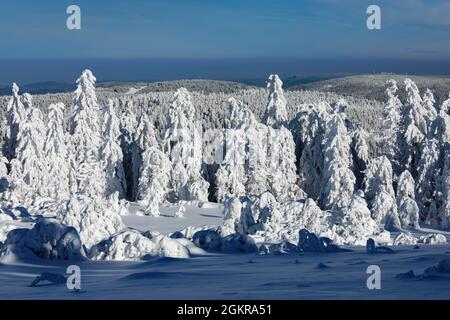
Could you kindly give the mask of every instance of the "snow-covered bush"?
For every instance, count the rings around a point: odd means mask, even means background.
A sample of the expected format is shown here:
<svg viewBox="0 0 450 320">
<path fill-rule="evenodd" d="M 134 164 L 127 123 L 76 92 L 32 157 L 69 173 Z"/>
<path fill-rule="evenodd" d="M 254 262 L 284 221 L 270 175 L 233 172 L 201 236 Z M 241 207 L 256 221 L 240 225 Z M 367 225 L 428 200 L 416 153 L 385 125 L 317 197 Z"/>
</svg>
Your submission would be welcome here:
<svg viewBox="0 0 450 320">
<path fill-rule="evenodd" d="M 239 233 L 233 233 L 222 237 L 217 231 L 213 230 L 202 230 L 194 233 L 193 240 L 194 244 L 206 251 L 212 252 L 239 253 L 251 253 L 257 251 L 257 247 L 253 239 L 246 235 Z"/>
<path fill-rule="evenodd" d="M 299 232 L 298 250 L 305 252 L 322 252 L 327 253 L 344 251 L 340 248 L 334 244 L 332 240 L 326 237 L 319 237 L 315 234 L 305 229 L 301 229 Z"/>
<path fill-rule="evenodd" d="M 62 223 L 73 227 L 77 230 L 84 245 L 89 248 L 104 239 L 126 228 L 122 222 L 118 208 L 118 199 L 113 198 L 108 201 L 99 199 L 94 199 L 81 195 L 72 195 L 69 200 L 61 202 L 57 209 L 56 216 Z"/>
<path fill-rule="evenodd" d="M 447 240 L 445 236 L 441 234 L 435 233 L 433 234 L 428 234 L 419 238 L 418 243 L 428 244 L 433 245 L 440 245 L 447 244 Z"/>
<path fill-rule="evenodd" d="M 208 252 L 212 252 L 221 251 L 222 239 L 218 232 L 214 230 L 203 230 L 195 233 L 193 237 L 192 242 L 197 246 L 203 249 Z"/>
<path fill-rule="evenodd" d="M 338 204 L 333 207 L 332 220 L 334 224 L 331 229 L 336 236 L 332 239 L 339 244 L 360 245 L 364 245 L 367 239 L 374 236 L 382 236 L 383 229 L 379 227 L 375 220 L 372 219 L 370 210 L 368 209 L 367 204 L 364 198 L 364 193 L 359 189 L 351 198 L 349 203 L 346 205 L 340 205 Z"/>
<path fill-rule="evenodd" d="M 17 250 L 28 250 L 33 254 L 41 258 L 51 260 L 66 260 L 79 259 L 85 257 L 85 253 L 82 244 L 82 242 L 75 228 L 66 226 L 55 219 L 45 218 L 39 218 L 31 230 L 27 229 L 14 229 L 8 233 L 4 248 L 2 250 L 2 254 L 14 253 Z"/>
<path fill-rule="evenodd" d="M 257 251 L 257 247 L 253 239 L 246 235 L 238 233 L 234 233 L 227 236 L 222 239 L 221 248 L 223 252 L 228 253 L 253 253 Z"/>
<path fill-rule="evenodd" d="M 156 256 L 178 258 L 189 258 L 189 250 L 175 240 L 159 234 L 154 233 L 150 233 L 146 236 L 135 230 L 125 230 L 114 235 L 96 245 L 91 248 L 90 255 L 91 259 L 102 260 L 137 261 L 147 257 Z"/>
<path fill-rule="evenodd" d="M 418 241 L 418 239 L 414 237 L 411 233 L 407 232 L 401 232 L 394 238 L 393 245 L 413 245 L 417 243 Z"/>
</svg>

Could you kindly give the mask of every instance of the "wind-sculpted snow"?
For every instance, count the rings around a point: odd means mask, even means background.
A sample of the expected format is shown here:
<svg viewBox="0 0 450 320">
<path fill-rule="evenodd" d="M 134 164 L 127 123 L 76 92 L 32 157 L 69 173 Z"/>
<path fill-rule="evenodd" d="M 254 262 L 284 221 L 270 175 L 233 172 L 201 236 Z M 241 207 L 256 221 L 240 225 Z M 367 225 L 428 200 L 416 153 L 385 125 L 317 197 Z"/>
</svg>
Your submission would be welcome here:
<svg viewBox="0 0 450 320">
<path fill-rule="evenodd" d="M 81 259 L 85 257 L 85 253 L 82 244 L 81 240 L 75 228 L 66 226 L 55 219 L 43 218 L 39 218 L 32 229 L 15 229 L 9 232 L 4 245 L 1 251 L 1 256 L 6 256 L 10 254 L 21 253 L 25 252 L 43 259 L 54 260 L 66 260 Z"/>
</svg>

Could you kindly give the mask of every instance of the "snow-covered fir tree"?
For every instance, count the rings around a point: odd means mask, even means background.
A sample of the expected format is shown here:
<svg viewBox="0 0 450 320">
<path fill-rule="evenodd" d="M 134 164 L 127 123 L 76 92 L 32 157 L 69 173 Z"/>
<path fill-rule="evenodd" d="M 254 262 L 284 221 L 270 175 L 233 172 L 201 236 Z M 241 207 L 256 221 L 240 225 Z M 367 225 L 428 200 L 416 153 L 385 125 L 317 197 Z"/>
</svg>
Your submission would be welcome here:
<svg viewBox="0 0 450 320">
<path fill-rule="evenodd" d="M 271 74 L 268 79 L 267 87 L 269 90 L 268 105 L 267 103 L 266 110 L 262 122 L 266 125 L 274 128 L 278 128 L 283 125 L 286 126 L 288 117 L 287 115 L 286 102 L 282 86 L 283 84 L 279 76 L 275 74 Z"/>
<path fill-rule="evenodd" d="M 30 204 L 36 199 L 46 195 L 47 177 L 47 159 L 44 152 L 45 132 L 45 128 L 40 110 L 31 106 L 26 119 L 19 123 L 19 130 L 17 134 L 17 145 L 14 153 L 16 162 L 11 168 L 10 179 L 20 181 L 11 181 L 12 185 L 20 186 L 18 189 L 11 188 L 11 192 L 16 194 L 11 197 L 25 204 Z"/>
<path fill-rule="evenodd" d="M 265 113 L 263 117 L 263 123 L 268 126 L 267 135 L 268 135 L 267 158 L 268 163 L 267 168 L 269 172 L 268 179 L 269 186 L 276 199 L 280 201 L 288 199 L 293 199 L 301 195 L 300 189 L 297 184 L 297 180 L 295 150 L 295 143 L 291 132 L 286 128 L 287 124 L 287 120 L 286 99 L 285 99 L 281 81 L 278 75 L 270 75 L 268 83 L 269 93 L 268 102 Z"/>
<path fill-rule="evenodd" d="M 403 166 L 399 153 L 403 150 L 404 146 L 402 131 L 402 118 L 401 116 L 403 105 L 397 95 L 398 88 L 396 81 L 391 79 L 386 84 L 386 95 L 388 99 L 384 107 L 383 116 L 383 125 L 385 132 L 384 140 L 386 143 L 386 155 L 390 161 L 394 169 L 394 174 L 400 171 Z"/>
<path fill-rule="evenodd" d="M 346 205 L 350 201 L 354 191 L 356 180 L 353 170 L 353 162 L 350 149 L 351 141 L 345 122 L 345 116 L 340 112 L 335 112 L 328 124 L 328 128 L 324 144 L 324 171 L 322 183 L 321 205 L 323 209 L 331 209 L 338 200 L 341 205 Z"/>
<path fill-rule="evenodd" d="M 148 148 L 154 147 L 159 148 L 156 132 L 153 125 L 145 112 L 142 110 L 136 126 L 135 133 L 133 134 L 134 140 L 131 146 L 131 159 L 130 157 L 131 165 L 131 171 L 128 173 L 131 175 L 130 180 L 132 181 L 131 186 L 133 189 L 132 195 L 132 199 L 137 199 L 138 186 L 141 168 L 146 163 L 143 163 L 143 155 Z"/>
<path fill-rule="evenodd" d="M 70 164 L 68 162 L 69 157 L 67 147 L 67 135 L 65 131 L 64 108 L 66 107 L 61 103 L 58 103 L 49 105 L 48 120 L 48 125 L 44 147 L 44 153 L 47 160 L 47 180 L 45 185 L 48 197 L 55 197 L 58 199 L 63 199 L 68 197 L 70 192 L 69 187 Z"/>
<path fill-rule="evenodd" d="M 372 219 L 370 210 L 368 208 L 365 200 L 363 191 L 357 190 L 351 197 L 349 201 L 343 201 L 345 202 L 334 206 L 332 212 L 332 220 L 334 223 L 332 229 L 340 239 L 335 239 L 343 243 L 350 243 L 363 245 L 369 237 L 379 234 L 381 230 L 377 223 Z"/>
<path fill-rule="evenodd" d="M 320 103 L 316 105 L 304 105 L 300 106 L 299 111 L 295 118 L 290 122 L 290 129 L 295 139 L 296 147 L 296 153 L 300 187 L 313 199 L 319 199 L 322 189 L 322 180 L 324 169 L 323 141 L 325 140 L 325 135 L 327 128 L 327 124 L 330 118 L 331 109 L 329 105 L 324 103 Z"/>
<path fill-rule="evenodd" d="M 398 215 L 397 205 L 395 199 L 395 194 L 393 186 L 393 171 L 392 166 L 389 160 L 386 156 L 381 156 L 370 161 L 366 171 L 364 183 L 365 196 L 373 219 L 381 226 L 387 229 L 392 229 L 401 227 Z"/>
<path fill-rule="evenodd" d="M 410 79 L 406 79 L 405 84 L 407 96 L 407 103 L 403 110 L 402 116 L 404 128 L 404 139 L 406 143 L 406 148 L 401 152 L 404 152 L 404 156 L 402 160 L 408 166 L 406 167 L 415 177 L 416 173 L 416 167 L 420 157 L 421 143 L 427 134 L 428 130 L 428 126 L 425 110 L 423 107 L 423 102 L 416 84 Z"/>
<path fill-rule="evenodd" d="M 397 203 L 399 212 L 399 216 L 401 224 L 403 228 L 412 228 L 419 229 L 419 209 L 415 200 L 415 183 L 413 177 L 409 171 L 406 170 L 400 175 L 397 188 Z"/>
<path fill-rule="evenodd" d="M 166 125 L 163 138 L 163 150 L 169 158 L 173 166 L 171 182 L 172 197 L 174 201 L 181 200 L 199 200 L 206 201 L 208 198 L 208 182 L 204 180 L 201 174 L 202 158 L 202 150 L 201 135 L 198 128 L 195 123 L 195 110 L 191 100 L 191 96 L 185 88 L 179 88 L 175 94 L 169 109 L 166 121 Z"/>
<path fill-rule="evenodd" d="M 73 164 L 75 165 L 71 169 L 75 171 L 76 181 L 76 185 L 71 188 L 75 189 L 79 192 L 95 197 L 103 194 L 103 188 L 99 182 L 103 180 L 103 175 L 99 161 L 99 151 L 102 143 L 101 126 L 99 115 L 100 111 L 95 90 L 95 83 L 96 79 L 90 70 L 84 70 L 77 82 L 77 88 L 74 93 L 73 108 L 69 124 L 69 129 L 71 134 L 70 141 L 71 153 L 74 159 Z"/>
<path fill-rule="evenodd" d="M 7 139 L 5 149 L 5 154 L 7 159 L 10 160 L 15 157 L 15 150 L 17 146 L 17 137 L 19 130 L 19 124 L 27 119 L 28 112 L 21 100 L 22 100 L 19 94 L 19 87 L 13 82 L 12 89 L 12 96 L 7 106 L 7 124 L 8 128 L 7 133 Z"/>
<path fill-rule="evenodd" d="M 110 99 L 108 104 L 104 111 L 102 128 L 103 140 L 100 150 L 100 160 L 104 176 L 104 196 L 107 197 L 118 191 L 120 199 L 124 197 L 126 193 L 126 184 L 123 166 L 123 156 L 121 148 L 119 144 L 119 137 L 120 133 L 119 124 L 119 119 L 116 115 L 113 101 Z"/>
<path fill-rule="evenodd" d="M 159 207 L 168 197 L 170 189 L 171 172 L 172 168 L 169 158 L 155 146 L 153 146 L 148 148 L 144 151 L 142 165 L 137 190 L 137 199 L 141 201 L 146 206 L 145 213 L 151 216 L 159 216 L 160 214 Z"/>
<path fill-rule="evenodd" d="M 358 187 L 362 188 L 362 184 L 365 170 L 366 170 L 369 159 L 369 148 L 367 142 L 368 137 L 368 133 L 362 128 L 359 127 L 354 131 L 353 136 L 352 144 L 353 158 L 355 159 L 354 164 L 355 166 L 354 171 L 356 179 L 356 183 Z"/>
</svg>

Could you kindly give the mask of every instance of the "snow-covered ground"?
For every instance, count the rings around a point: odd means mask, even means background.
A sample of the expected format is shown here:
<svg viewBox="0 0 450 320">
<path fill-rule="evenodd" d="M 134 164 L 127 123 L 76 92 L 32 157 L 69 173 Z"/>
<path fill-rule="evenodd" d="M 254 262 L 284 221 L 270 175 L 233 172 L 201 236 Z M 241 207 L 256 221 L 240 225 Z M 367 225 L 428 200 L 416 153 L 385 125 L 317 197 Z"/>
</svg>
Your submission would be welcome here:
<svg viewBox="0 0 450 320">
<path fill-rule="evenodd" d="M 392 246 L 394 253 L 368 254 L 364 247 L 352 247 L 350 252 L 322 254 L 318 253 L 296 253 L 279 255 L 233 254 L 204 254 L 186 259 L 160 258 L 156 257 L 140 262 L 99 261 L 55 261 L 10 259 L 0 264 L 0 299 L 450 299 L 450 274 L 438 274 L 425 277 L 421 276 L 426 268 L 437 265 L 441 260 L 450 259 L 450 245 L 420 245 L 420 249 L 409 246 Z M 222 207 L 208 203 L 202 208 L 192 204 L 186 206 L 185 218 L 173 218 L 178 206 L 162 206 L 160 217 L 139 216 L 137 206 L 130 210 L 130 216 L 122 216 L 126 225 L 143 231 L 148 230 L 170 233 L 191 226 L 219 225 L 222 220 Z M 36 277 L 44 272 L 64 274 L 68 265 L 79 265 L 81 269 L 81 290 L 77 292 L 69 291 L 64 284 L 41 284 L 35 287 L 29 286 Z M 368 265 L 378 265 L 381 269 L 381 290 L 368 290 L 366 284 L 368 276 L 366 272 Z M 413 269 L 416 278 L 400 279 L 395 276 Z"/>
</svg>

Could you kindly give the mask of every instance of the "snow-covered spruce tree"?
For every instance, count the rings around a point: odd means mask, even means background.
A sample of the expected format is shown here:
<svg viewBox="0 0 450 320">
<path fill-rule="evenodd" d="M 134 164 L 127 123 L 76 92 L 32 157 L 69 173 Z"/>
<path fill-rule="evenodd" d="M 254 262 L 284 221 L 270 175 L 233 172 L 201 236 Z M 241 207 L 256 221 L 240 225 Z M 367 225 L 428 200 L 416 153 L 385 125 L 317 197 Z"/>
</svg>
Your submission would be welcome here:
<svg viewBox="0 0 450 320">
<path fill-rule="evenodd" d="M 282 86 L 283 84 L 279 76 L 275 74 L 271 74 L 268 79 L 267 87 L 269 91 L 268 103 L 266 109 L 262 122 L 265 124 L 274 128 L 278 128 L 281 126 L 287 126 L 287 121 L 286 98 L 285 99 Z"/>
<path fill-rule="evenodd" d="M 155 146 L 147 148 L 144 152 L 137 191 L 137 199 L 143 203 L 146 206 L 145 213 L 151 216 L 160 216 L 159 207 L 168 196 L 172 169 L 169 158 Z"/>
<path fill-rule="evenodd" d="M 415 183 L 413 178 L 409 171 L 406 170 L 400 175 L 397 187 L 397 203 L 399 212 L 399 216 L 401 224 L 403 228 L 412 228 L 419 229 L 419 209 L 416 203 L 415 198 Z"/>
<path fill-rule="evenodd" d="M 286 128 L 287 124 L 287 118 L 286 101 L 282 86 L 282 82 L 277 75 L 270 75 L 268 83 L 269 93 L 268 103 L 263 118 L 263 123 L 268 126 L 267 166 L 269 173 L 268 180 L 270 189 L 278 201 L 283 201 L 287 199 L 293 199 L 303 194 L 297 184 L 295 145 L 291 132 Z"/>
<path fill-rule="evenodd" d="M 19 87 L 13 82 L 12 91 L 12 96 L 7 106 L 7 124 L 8 128 L 7 133 L 7 140 L 5 146 L 5 155 L 8 160 L 14 159 L 15 155 L 15 151 L 17 144 L 17 137 L 19 129 L 19 124 L 27 119 L 27 111 L 24 106 L 19 95 Z"/>
<path fill-rule="evenodd" d="M 110 99 L 107 106 L 104 110 L 102 129 L 103 141 L 100 151 L 100 160 L 105 177 L 104 181 L 104 194 L 105 198 L 118 191 L 120 199 L 124 197 L 126 193 L 126 184 L 123 166 L 123 156 L 121 148 L 119 144 L 119 137 L 120 133 L 119 124 L 119 120 L 114 109 L 114 102 Z"/>
<path fill-rule="evenodd" d="M 209 184 L 203 178 L 201 174 L 202 154 L 201 136 L 198 128 L 195 123 L 195 110 L 189 92 L 184 88 L 179 88 L 175 94 L 169 109 L 166 121 L 166 125 L 163 138 L 163 149 L 165 153 L 169 158 L 173 166 L 171 182 L 172 198 L 173 201 L 184 200 L 197 200 L 208 201 L 208 188 Z"/>
<path fill-rule="evenodd" d="M 244 106 L 242 102 L 238 101 L 231 97 L 229 100 L 228 114 L 225 120 L 224 145 L 224 150 L 225 156 L 216 174 L 217 198 L 218 202 L 223 202 L 226 198 L 234 196 L 238 197 L 246 194 L 246 184 L 248 169 L 246 166 L 247 150 L 247 130 L 255 125 L 255 120 L 253 115 L 249 109 Z"/>
<path fill-rule="evenodd" d="M 319 199 L 321 193 L 322 181 L 322 176 L 324 171 L 323 164 L 323 148 L 322 144 L 325 139 L 325 135 L 327 128 L 327 122 L 329 121 L 331 109 L 329 105 L 325 103 L 320 103 L 317 105 L 300 105 L 298 113 L 289 125 L 291 131 L 295 139 L 296 149 L 297 164 L 299 176 L 299 185 L 312 199 Z"/>
<path fill-rule="evenodd" d="M 437 116 L 437 110 L 435 104 L 436 102 L 434 94 L 432 90 L 428 89 L 427 89 L 423 95 L 422 99 L 423 103 L 423 107 L 426 121 L 427 121 L 427 124 L 431 124 Z"/>
<path fill-rule="evenodd" d="M 430 217 L 430 209 L 436 207 L 437 195 L 439 180 L 442 166 L 440 144 L 438 140 L 431 136 L 430 138 L 424 139 L 421 156 L 417 168 L 417 182 L 416 187 L 417 203 L 419 206 L 422 218 L 425 220 Z"/>
<path fill-rule="evenodd" d="M 404 147 L 404 142 L 402 132 L 402 121 L 401 114 L 403 105 L 397 95 L 398 88 L 396 81 L 391 79 L 386 84 L 386 95 L 388 99 L 384 107 L 383 116 L 384 138 L 386 151 L 386 155 L 392 164 L 394 170 L 394 174 L 400 174 L 403 164 L 401 161 L 401 154 L 400 154 Z"/>
<path fill-rule="evenodd" d="M 246 158 L 246 190 L 248 195 L 258 195 L 269 190 L 269 173 L 267 157 L 268 159 L 268 127 L 258 122 L 257 122 L 245 131 L 247 143 L 246 150 L 247 151 Z"/>
<path fill-rule="evenodd" d="M 225 142 L 226 154 L 224 160 L 219 169 L 216 176 L 217 178 L 217 198 L 218 202 L 223 202 L 228 197 L 235 196 L 239 197 L 245 195 L 245 186 L 246 182 L 245 169 L 245 147 L 246 145 L 244 129 L 227 129 L 225 132 Z"/>
<path fill-rule="evenodd" d="M 357 190 L 351 197 L 349 201 L 335 205 L 332 211 L 332 220 L 334 223 L 332 230 L 339 238 L 335 239 L 339 243 L 355 245 L 364 245 L 368 238 L 380 234 L 381 230 L 375 221 L 371 217 L 371 213 L 364 198 L 364 194 L 361 190 Z"/>
<path fill-rule="evenodd" d="M 398 215 L 397 205 L 395 199 L 395 194 L 393 186 L 393 170 L 389 159 L 385 156 L 381 156 L 370 161 L 365 174 L 364 184 L 365 196 L 368 206 L 371 211 L 371 216 L 378 224 L 386 229 L 397 229 L 401 227 Z"/>
<path fill-rule="evenodd" d="M 47 196 L 56 198 L 58 200 L 67 198 L 70 192 L 69 185 L 70 163 L 68 163 L 67 136 L 64 130 L 64 104 L 58 103 L 49 105 L 48 124 L 44 146 L 44 153 L 47 160 L 47 178 L 45 186 Z"/>
<path fill-rule="evenodd" d="M 406 79 L 405 84 L 407 95 L 407 104 L 403 109 L 402 116 L 404 127 L 404 138 L 406 145 L 404 156 L 401 163 L 406 163 L 406 168 L 412 173 L 413 177 L 416 176 L 416 167 L 420 157 L 421 144 L 428 131 L 428 125 L 425 110 L 423 107 L 423 102 L 418 89 L 414 82 L 410 79 Z"/>
<path fill-rule="evenodd" d="M 143 155 L 147 149 L 154 147 L 158 148 L 159 146 L 157 138 L 156 131 L 153 126 L 149 119 L 147 114 L 142 110 L 137 125 L 136 130 L 134 134 L 134 140 L 131 146 L 131 178 L 132 182 L 131 185 L 133 189 L 132 195 L 132 199 L 138 199 L 138 186 L 139 182 L 140 172 L 145 163 L 143 163 Z"/>
<path fill-rule="evenodd" d="M 96 79 L 90 70 L 84 70 L 77 82 L 77 88 L 74 93 L 73 108 L 69 124 L 71 152 L 74 158 L 74 167 L 71 169 L 75 171 L 76 181 L 76 186 L 71 188 L 81 193 L 94 197 L 99 196 L 103 196 L 103 188 L 99 182 L 103 180 L 103 175 L 99 159 L 99 151 L 102 143 L 101 130 L 99 115 L 100 112 L 95 91 L 95 83 Z"/>
<path fill-rule="evenodd" d="M 45 187 L 47 186 L 47 160 L 44 153 L 45 127 L 42 119 L 42 115 L 39 109 L 31 107 L 29 111 L 26 119 L 19 123 L 19 130 L 17 134 L 17 144 L 15 152 L 16 160 L 19 164 L 12 165 L 10 175 L 11 185 L 19 186 L 19 189 L 11 188 L 12 198 L 25 205 L 31 204 L 38 198 L 46 195 Z"/>
<path fill-rule="evenodd" d="M 135 177 L 133 169 L 133 160 L 132 162 L 133 155 L 133 151 L 136 147 L 134 140 L 136 130 L 137 126 L 137 121 L 136 116 L 134 112 L 133 100 L 129 99 L 124 104 L 124 109 L 122 112 L 120 120 L 120 143 L 123 155 L 123 165 L 126 179 L 127 189 L 127 199 L 134 200 L 133 192 L 135 192 L 136 188 L 136 182 L 137 177 Z"/>
<path fill-rule="evenodd" d="M 364 175 L 365 170 L 366 170 L 369 159 L 369 148 L 367 142 L 368 137 L 368 133 L 364 129 L 359 127 L 353 132 L 352 147 L 351 149 L 353 154 L 355 169 L 354 171 L 358 188 L 362 188 Z"/>
<path fill-rule="evenodd" d="M 269 127 L 268 132 L 268 152 L 267 159 L 268 163 L 267 167 L 269 172 L 268 179 L 270 189 L 278 201 L 284 201 L 290 199 L 304 198 L 303 191 L 297 186 L 297 176 L 295 162 L 296 162 L 295 153 L 295 144 L 291 132 L 283 126 L 278 129 L 276 129 Z"/>
<path fill-rule="evenodd" d="M 340 112 L 335 112 L 328 124 L 328 128 L 325 139 L 324 146 L 324 170 L 322 184 L 321 205 L 322 209 L 331 209 L 335 203 L 339 200 L 340 205 L 346 205 L 350 201 L 353 194 L 356 180 L 353 170 L 353 162 L 350 149 L 351 143 L 351 139 L 348 133 L 345 123 L 345 116 Z"/>
</svg>

